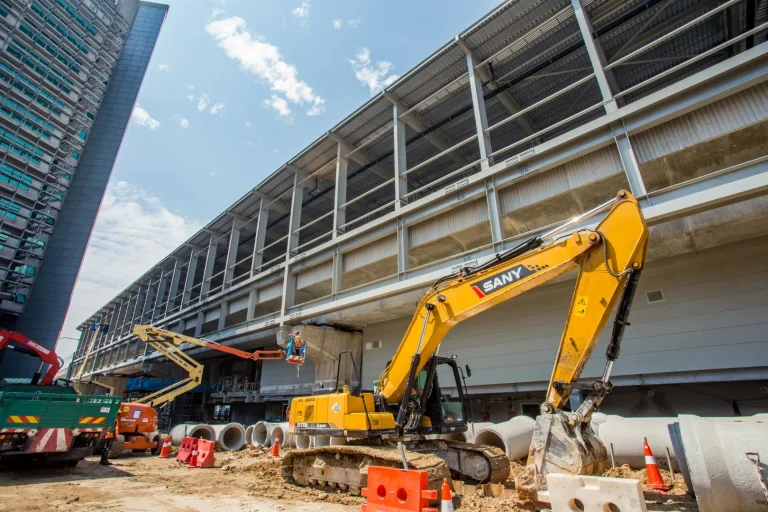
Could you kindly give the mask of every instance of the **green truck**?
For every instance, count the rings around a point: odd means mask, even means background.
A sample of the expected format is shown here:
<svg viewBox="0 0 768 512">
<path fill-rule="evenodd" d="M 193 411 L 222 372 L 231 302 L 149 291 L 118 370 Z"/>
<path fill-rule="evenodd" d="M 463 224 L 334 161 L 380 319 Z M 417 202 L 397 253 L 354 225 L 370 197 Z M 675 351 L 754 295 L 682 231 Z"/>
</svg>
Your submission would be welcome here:
<svg viewBox="0 0 768 512">
<path fill-rule="evenodd" d="M 60 365 L 55 353 L 16 333 L 0 330 L 0 352 L 9 349 L 39 357 L 43 364 L 52 366 L 42 379 L 40 371 L 31 378 L 0 379 L 0 464 L 10 466 L 47 464 L 72 466 L 93 453 L 95 443 L 101 437 L 113 433 L 122 397 L 79 395 L 67 381 L 55 380 L 54 376 Z"/>
</svg>

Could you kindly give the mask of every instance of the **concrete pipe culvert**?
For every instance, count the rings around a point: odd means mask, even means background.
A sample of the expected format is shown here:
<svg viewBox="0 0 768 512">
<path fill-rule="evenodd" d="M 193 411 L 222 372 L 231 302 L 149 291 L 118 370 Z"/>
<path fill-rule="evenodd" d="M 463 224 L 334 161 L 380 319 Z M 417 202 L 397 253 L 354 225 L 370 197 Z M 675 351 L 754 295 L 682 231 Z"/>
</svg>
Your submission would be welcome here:
<svg viewBox="0 0 768 512">
<path fill-rule="evenodd" d="M 290 433 L 289 428 L 289 422 L 283 422 L 281 423 L 275 424 L 270 436 L 270 442 L 273 446 L 277 438 L 278 435 L 280 439 L 280 447 L 286 448 L 292 446 L 293 437 Z"/>
<path fill-rule="evenodd" d="M 296 435 L 294 437 L 296 448 L 301 449 L 309 449 L 312 445 L 312 440 L 310 436 L 306 435 Z"/>
<path fill-rule="evenodd" d="M 267 422 L 260 421 L 255 424 L 252 436 L 252 444 L 257 447 L 261 447 L 263 446 L 267 447 L 271 446 L 269 434 L 269 430 Z"/>
<path fill-rule="evenodd" d="M 507 421 L 479 430 L 476 435 L 474 440 L 474 444 L 495 446 L 505 451 L 510 460 L 522 459 L 528 455 L 533 433 L 535 422 L 532 418 L 525 416 L 518 416 Z"/>
<path fill-rule="evenodd" d="M 252 445 L 253 443 L 253 433 L 255 426 L 256 425 L 251 425 L 246 428 L 245 433 L 245 444 L 248 445 Z"/>
<path fill-rule="evenodd" d="M 189 437 L 202 439 L 210 441 L 216 441 L 216 433 L 210 425 L 204 424 L 179 424 L 172 428 L 169 434 L 172 439 L 172 446 L 180 446 L 183 437 Z"/>
<path fill-rule="evenodd" d="M 323 447 L 330 446 L 330 437 L 328 436 L 319 435 L 317 436 L 313 436 L 312 445 L 314 447 Z"/>
<path fill-rule="evenodd" d="M 234 451 L 239 450 L 245 445 L 245 428 L 240 423 L 231 423 L 224 425 L 214 425 L 212 426 L 217 435 L 216 440 L 216 447 L 223 451 Z"/>
<path fill-rule="evenodd" d="M 474 439 L 476 436 L 482 429 L 494 426 L 495 424 L 492 422 L 478 422 L 474 423 L 467 423 L 467 431 L 463 434 L 466 438 L 466 442 L 474 443 Z"/>
<path fill-rule="evenodd" d="M 449 441 L 468 442 L 468 437 L 465 433 L 457 432 L 451 432 L 453 433 L 448 433 L 437 435 L 437 439 Z"/>
<path fill-rule="evenodd" d="M 347 438 L 342 436 L 332 436 L 330 439 L 330 445 L 333 446 L 337 446 L 346 445 L 347 443 Z"/>
</svg>

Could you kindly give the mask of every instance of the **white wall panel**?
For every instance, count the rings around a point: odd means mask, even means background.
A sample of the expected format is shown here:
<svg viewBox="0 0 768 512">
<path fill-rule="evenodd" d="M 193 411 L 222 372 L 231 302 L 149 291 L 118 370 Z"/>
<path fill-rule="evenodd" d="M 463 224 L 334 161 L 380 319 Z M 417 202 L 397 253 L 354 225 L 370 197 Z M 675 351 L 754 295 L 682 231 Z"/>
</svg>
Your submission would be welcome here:
<svg viewBox="0 0 768 512">
<path fill-rule="evenodd" d="M 282 296 L 282 282 L 277 282 L 272 284 L 258 290 L 258 302 L 261 303 Z"/>
<path fill-rule="evenodd" d="M 411 247 L 415 247 L 453 234 L 458 231 L 466 229 L 488 221 L 488 211 L 485 199 L 480 199 L 451 210 L 439 216 L 433 217 L 425 221 L 412 226 L 409 229 Z"/>
<path fill-rule="evenodd" d="M 296 277 L 297 289 L 301 289 L 319 282 L 331 279 L 332 265 L 332 261 L 329 261 L 316 265 L 297 273 Z"/>
<path fill-rule="evenodd" d="M 352 250 L 343 254 L 343 270 L 344 272 L 356 269 L 397 254 L 397 235 L 390 235 L 358 248 Z"/>
<path fill-rule="evenodd" d="M 759 122 L 768 119 L 768 83 L 761 83 L 737 94 L 733 95 L 643 132 L 632 136 L 632 143 L 639 163 L 643 163 L 720 136 Z"/>
</svg>

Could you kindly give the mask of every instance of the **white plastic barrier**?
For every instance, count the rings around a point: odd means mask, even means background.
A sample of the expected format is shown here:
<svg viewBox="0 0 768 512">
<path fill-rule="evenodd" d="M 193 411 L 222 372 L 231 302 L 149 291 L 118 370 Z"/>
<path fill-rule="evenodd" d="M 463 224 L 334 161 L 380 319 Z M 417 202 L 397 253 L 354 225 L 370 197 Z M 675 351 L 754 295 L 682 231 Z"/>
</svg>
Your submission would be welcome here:
<svg viewBox="0 0 768 512">
<path fill-rule="evenodd" d="M 593 476 L 558 474 L 553 473 L 546 476 L 548 491 L 552 512 L 570 512 L 574 511 L 595 512 L 644 512 L 647 510 L 639 479 L 606 478 Z"/>
<path fill-rule="evenodd" d="M 223 425 L 212 425 L 212 427 L 216 433 L 216 447 L 223 451 L 234 451 L 239 450 L 245 445 L 245 429 L 241 423 L 230 423 Z"/>
<path fill-rule="evenodd" d="M 495 446 L 505 451 L 510 460 L 522 459 L 528 455 L 533 433 L 535 422 L 532 418 L 525 416 L 518 416 L 505 422 L 486 427 L 478 431 L 474 439 L 474 444 Z"/>
<path fill-rule="evenodd" d="M 172 428 L 169 435 L 171 436 L 173 446 L 180 446 L 183 437 L 189 437 L 198 438 L 210 441 L 215 441 L 216 437 L 216 434 L 214 430 L 210 425 L 204 424 L 179 424 Z"/>
</svg>

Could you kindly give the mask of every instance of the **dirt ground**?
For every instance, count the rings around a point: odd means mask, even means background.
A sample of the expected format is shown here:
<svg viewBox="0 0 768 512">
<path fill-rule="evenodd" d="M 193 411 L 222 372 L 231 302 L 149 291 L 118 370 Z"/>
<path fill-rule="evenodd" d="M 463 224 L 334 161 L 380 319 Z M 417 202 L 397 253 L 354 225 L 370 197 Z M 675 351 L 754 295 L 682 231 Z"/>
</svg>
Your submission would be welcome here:
<svg viewBox="0 0 768 512">
<path fill-rule="evenodd" d="M 98 458 L 87 459 L 74 468 L 0 472 L 0 512 L 69 512 L 82 510 L 144 512 L 148 510 L 175 512 L 338 512 L 359 511 L 364 498 L 350 496 L 342 492 L 301 487 L 284 482 L 279 475 L 280 461 L 259 450 L 249 449 L 236 453 L 228 454 L 216 453 L 216 467 L 208 469 L 190 469 L 176 463 L 174 459 L 162 459 L 146 456 L 128 456 L 114 461 L 111 467 L 98 466 Z M 455 498 L 456 510 L 462 512 L 533 512 L 543 509 L 534 505 L 521 503 L 513 498 L 473 496 Z M 680 478 L 669 493 L 646 492 L 646 499 L 649 511 L 682 512 L 697 512 L 694 500 L 685 494 L 684 484 Z M 643 479 L 644 471 L 634 472 L 628 468 L 616 468 L 605 476 L 633 477 Z"/>
</svg>

